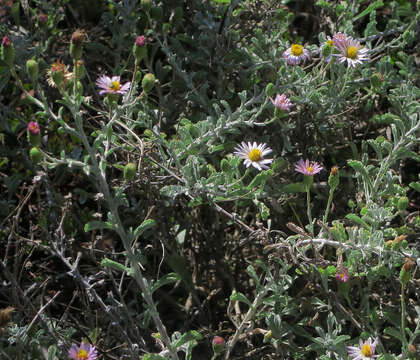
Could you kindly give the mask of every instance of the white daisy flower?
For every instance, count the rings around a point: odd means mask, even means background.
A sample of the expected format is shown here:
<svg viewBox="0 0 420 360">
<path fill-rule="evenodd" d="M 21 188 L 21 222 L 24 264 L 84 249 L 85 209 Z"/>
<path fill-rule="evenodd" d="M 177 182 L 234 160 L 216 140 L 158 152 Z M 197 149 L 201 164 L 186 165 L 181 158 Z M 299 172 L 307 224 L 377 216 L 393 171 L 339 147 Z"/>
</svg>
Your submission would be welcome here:
<svg viewBox="0 0 420 360">
<path fill-rule="evenodd" d="M 305 61 L 310 59 L 310 54 L 309 50 L 303 48 L 303 46 L 298 44 L 292 44 L 290 48 L 285 51 L 282 56 L 285 58 L 288 65 L 297 65 L 301 63 L 299 62 Z"/>
<path fill-rule="evenodd" d="M 264 155 L 265 156 L 273 151 L 265 144 L 260 144 L 248 142 L 249 143 L 243 142 L 235 148 L 234 156 L 235 155 L 240 158 L 244 159 L 244 163 L 247 168 L 251 165 L 260 171 L 264 169 L 269 169 L 269 166 L 265 165 L 272 163 L 274 159 L 264 159 Z"/>
<path fill-rule="evenodd" d="M 349 36 L 345 41 L 340 41 L 342 42 L 335 41 L 334 44 L 341 54 L 336 55 L 334 56 L 339 56 L 338 62 L 342 63 L 347 61 L 348 66 L 354 67 L 358 64 L 362 64 L 362 60 L 363 61 L 369 60 L 369 54 L 368 56 L 369 49 L 363 47 L 360 42 L 356 40 Z"/>
<path fill-rule="evenodd" d="M 377 337 L 373 343 L 372 342 L 372 341 L 370 337 L 364 342 L 360 339 L 359 343 L 359 347 L 347 346 L 347 350 L 351 359 L 354 360 L 359 360 L 374 359 L 378 357 L 379 357 L 379 355 L 375 355 L 375 349 L 377 345 L 378 341 Z"/>
</svg>

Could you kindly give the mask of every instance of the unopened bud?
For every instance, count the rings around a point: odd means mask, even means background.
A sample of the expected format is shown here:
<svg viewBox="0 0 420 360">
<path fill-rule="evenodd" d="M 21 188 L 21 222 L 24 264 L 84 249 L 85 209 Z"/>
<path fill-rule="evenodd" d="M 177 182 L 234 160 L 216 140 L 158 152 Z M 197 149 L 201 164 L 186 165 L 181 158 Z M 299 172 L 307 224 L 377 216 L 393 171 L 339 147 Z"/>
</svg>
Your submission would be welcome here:
<svg viewBox="0 0 420 360">
<path fill-rule="evenodd" d="M 77 60 L 81 59 L 82 55 L 83 47 L 83 43 L 85 38 L 85 34 L 82 30 L 78 29 L 72 34 L 70 44 L 70 53 L 71 57 L 75 60 Z"/>
<path fill-rule="evenodd" d="M 155 82 L 155 78 L 154 74 L 150 73 L 149 73 L 145 75 L 142 80 L 142 85 L 143 91 L 147 94 L 153 89 Z"/>
<path fill-rule="evenodd" d="M 225 341 L 222 337 L 218 336 L 215 336 L 212 341 L 212 347 L 215 354 L 220 354 L 224 349 L 225 345 Z"/>
<path fill-rule="evenodd" d="M 267 97 L 271 97 L 275 94 L 275 90 L 274 85 L 273 83 L 268 83 L 265 89 L 265 94 L 266 92 Z"/>
<path fill-rule="evenodd" d="M 29 59 L 26 63 L 26 69 L 28 74 L 32 81 L 36 81 L 38 77 L 38 72 L 39 70 L 37 61 L 36 61 L 33 59 Z"/>
<path fill-rule="evenodd" d="M 4 62 L 9 66 L 13 65 L 15 57 L 15 52 L 13 44 L 7 36 L 2 37 L 1 50 L 1 57 Z"/>
<path fill-rule="evenodd" d="M 27 136 L 28 140 L 31 145 L 36 146 L 40 144 L 41 140 L 41 138 L 39 124 L 36 122 L 31 121 L 28 125 L 27 128 Z"/>
<path fill-rule="evenodd" d="M 142 9 L 146 12 L 149 12 L 151 8 L 151 4 L 152 4 L 151 0 L 141 0 L 141 5 Z"/>
<path fill-rule="evenodd" d="M 128 181 L 132 180 L 136 174 L 137 173 L 137 169 L 135 164 L 133 163 L 129 163 L 124 166 L 124 179 Z"/>
<path fill-rule="evenodd" d="M 384 78 L 382 74 L 378 72 L 372 74 L 370 78 L 371 87 L 374 89 L 380 89 L 384 80 Z"/>
<path fill-rule="evenodd" d="M 409 203 L 409 199 L 406 197 L 400 197 L 398 200 L 397 204 L 397 208 L 399 211 L 403 211 L 407 208 Z"/>
<path fill-rule="evenodd" d="M 37 164 L 42 160 L 43 156 L 41 152 L 37 147 L 34 147 L 30 149 L 29 155 L 31 159 L 34 164 Z"/>
<path fill-rule="evenodd" d="M 333 166 L 330 171 L 329 180 L 328 178 L 328 183 L 332 191 L 334 191 L 337 187 L 339 184 L 339 169 L 337 166 Z"/>
<path fill-rule="evenodd" d="M 40 27 L 43 27 L 47 24 L 48 20 L 48 15 L 44 14 L 46 13 L 40 12 L 38 15 L 38 22 Z"/>
<path fill-rule="evenodd" d="M 414 268 L 415 264 L 413 260 L 409 258 L 407 258 L 406 261 L 402 267 L 400 271 L 399 279 L 402 284 L 403 287 L 405 288 L 409 281 L 410 281 L 412 273 L 412 269 Z"/>
<path fill-rule="evenodd" d="M 136 60 L 136 61 L 140 62 L 141 60 L 147 56 L 146 37 L 142 35 L 137 37 L 135 43 L 133 47 L 133 53 Z"/>
</svg>

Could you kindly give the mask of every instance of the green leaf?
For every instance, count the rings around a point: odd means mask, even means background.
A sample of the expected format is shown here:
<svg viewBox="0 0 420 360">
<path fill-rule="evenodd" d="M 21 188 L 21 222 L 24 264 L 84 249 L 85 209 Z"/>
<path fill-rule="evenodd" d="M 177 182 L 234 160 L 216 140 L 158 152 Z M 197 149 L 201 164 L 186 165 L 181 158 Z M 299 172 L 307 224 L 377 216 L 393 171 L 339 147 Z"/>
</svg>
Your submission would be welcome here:
<svg viewBox="0 0 420 360">
<path fill-rule="evenodd" d="M 127 267 L 120 263 L 110 259 L 106 258 L 104 258 L 101 262 L 101 266 L 110 268 L 121 271 L 125 271 L 128 272 L 129 270 Z"/>
<path fill-rule="evenodd" d="M 165 285 L 181 280 L 181 276 L 178 274 L 173 272 L 168 274 L 167 274 L 162 277 L 152 285 L 151 289 L 151 293 L 155 292 L 156 290 Z"/>
<path fill-rule="evenodd" d="M 55 360 L 56 358 L 57 349 L 56 345 L 52 345 L 48 348 L 48 352 L 47 359 L 50 360 Z"/>
<path fill-rule="evenodd" d="M 284 193 L 300 193 L 300 192 L 304 193 L 306 192 L 305 185 L 302 183 L 291 183 L 281 187 L 280 191 Z"/>
<path fill-rule="evenodd" d="M 346 214 L 346 218 L 353 222 L 358 224 L 366 228 L 366 229 L 370 229 L 370 226 L 363 220 L 357 215 L 352 213 L 351 213 L 347 215 Z"/>
<path fill-rule="evenodd" d="M 420 192 L 420 182 L 412 182 L 408 185 L 415 190 L 415 191 Z"/>
<path fill-rule="evenodd" d="M 143 355 L 142 360 L 167 360 L 167 358 L 159 355 L 158 354 L 154 354 L 150 353 L 149 354 Z"/>
<path fill-rule="evenodd" d="M 106 229 L 113 230 L 114 228 L 112 224 L 108 222 L 96 221 L 91 221 L 87 223 L 86 222 L 84 229 L 85 232 L 87 232 L 95 230 L 101 230 Z"/>
<path fill-rule="evenodd" d="M 192 330 L 184 334 L 172 344 L 175 349 L 177 349 L 184 344 L 190 341 L 195 340 L 200 340 L 202 339 L 202 335 L 199 332 Z"/>
<path fill-rule="evenodd" d="M 348 164 L 357 172 L 362 176 L 364 182 L 366 182 L 371 190 L 373 189 L 373 185 L 367 170 L 365 166 L 360 161 L 356 160 L 348 160 Z"/>
<path fill-rule="evenodd" d="M 156 225 L 156 224 L 155 220 L 151 219 L 149 219 L 144 221 L 135 229 L 133 234 L 135 238 L 142 235 L 146 230 Z"/>
<path fill-rule="evenodd" d="M 347 340 L 351 339 L 351 336 L 347 335 L 341 335 L 337 336 L 333 341 L 333 344 L 336 346 Z"/>
<path fill-rule="evenodd" d="M 237 301 L 242 302 L 246 304 L 250 307 L 252 307 L 252 303 L 247 299 L 245 295 L 239 292 L 234 292 L 230 297 L 230 301 Z"/>
<path fill-rule="evenodd" d="M 391 327 L 387 327 L 386 329 L 385 327 L 384 333 L 385 333 L 394 337 L 401 341 L 403 344 L 405 341 L 403 339 L 401 332 L 396 328 Z"/>
<path fill-rule="evenodd" d="M 370 5 L 363 11 L 357 15 L 352 19 L 353 22 L 369 14 L 373 11 L 380 7 L 384 6 L 384 5 L 383 1 L 379 0 Z"/>
</svg>

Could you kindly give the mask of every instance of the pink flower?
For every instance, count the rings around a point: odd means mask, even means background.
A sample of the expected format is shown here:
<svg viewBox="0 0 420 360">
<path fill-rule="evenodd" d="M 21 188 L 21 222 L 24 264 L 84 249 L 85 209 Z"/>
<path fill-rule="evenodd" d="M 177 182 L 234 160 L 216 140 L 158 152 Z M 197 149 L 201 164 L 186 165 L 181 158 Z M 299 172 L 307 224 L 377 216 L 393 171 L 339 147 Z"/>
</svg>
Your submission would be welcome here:
<svg viewBox="0 0 420 360">
<path fill-rule="evenodd" d="M 286 111 L 290 111 L 292 104 L 289 98 L 284 94 L 277 94 L 274 100 L 271 97 L 270 99 L 274 106 L 279 109 L 282 110 Z"/>
<path fill-rule="evenodd" d="M 215 336 L 213 339 L 213 344 L 219 345 L 223 345 L 225 344 L 225 340 L 221 337 L 219 336 Z"/>
<path fill-rule="evenodd" d="M 39 124 L 36 122 L 31 121 L 28 125 L 27 127 L 27 131 L 32 135 L 38 135 L 40 131 Z"/>
<path fill-rule="evenodd" d="M 343 268 L 337 271 L 335 277 L 337 280 L 343 283 L 345 283 L 349 280 L 349 276 L 348 269 L 345 267 L 343 267 Z"/>
<path fill-rule="evenodd" d="M 2 41 L 1 45 L 5 47 L 10 47 L 11 45 L 11 43 L 10 39 L 6 36 L 5 35 L 2 39 Z"/>
<path fill-rule="evenodd" d="M 339 33 L 334 34 L 332 41 L 334 46 L 338 47 L 339 46 L 343 46 L 341 45 L 347 43 L 349 36 L 343 33 L 339 32 Z"/>
<path fill-rule="evenodd" d="M 347 350 L 351 359 L 354 360 L 358 360 L 373 359 L 379 357 L 379 355 L 375 355 L 375 351 L 378 341 L 377 337 L 373 343 L 372 342 L 372 341 L 370 337 L 364 342 L 360 339 L 359 343 L 359 347 L 347 346 Z"/>
<path fill-rule="evenodd" d="M 69 357 L 74 360 L 96 360 L 98 355 L 95 346 L 85 343 L 82 342 L 80 346 L 75 345 L 77 344 L 72 344 L 68 354 Z"/>
<path fill-rule="evenodd" d="M 128 82 L 123 85 L 121 85 L 120 80 L 120 76 L 114 76 L 111 78 L 107 76 L 103 75 L 97 79 L 96 84 L 100 89 L 102 89 L 99 93 L 100 95 L 107 94 L 123 94 L 127 93 L 130 87 L 131 83 L 129 82 Z"/>
<path fill-rule="evenodd" d="M 145 45 L 146 43 L 146 37 L 142 35 L 136 38 L 135 45 L 139 47 L 141 47 Z"/>
<path fill-rule="evenodd" d="M 302 159 L 295 165 L 295 171 L 296 171 L 303 174 L 308 176 L 312 176 L 320 172 L 323 168 L 321 165 L 316 162 L 310 162 L 307 158 L 304 162 Z"/>
</svg>

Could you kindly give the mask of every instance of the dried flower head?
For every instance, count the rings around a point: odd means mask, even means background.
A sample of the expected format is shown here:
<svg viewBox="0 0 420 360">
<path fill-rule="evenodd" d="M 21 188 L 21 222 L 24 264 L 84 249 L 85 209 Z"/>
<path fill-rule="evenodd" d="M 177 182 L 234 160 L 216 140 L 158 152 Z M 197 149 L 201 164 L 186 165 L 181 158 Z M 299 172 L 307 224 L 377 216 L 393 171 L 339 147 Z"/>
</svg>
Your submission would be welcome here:
<svg viewBox="0 0 420 360">
<path fill-rule="evenodd" d="M 335 175 L 338 173 L 339 169 L 337 166 L 333 166 L 330 171 L 330 174 L 334 176 Z"/>
<path fill-rule="evenodd" d="M 335 277 L 337 280 L 343 283 L 345 283 L 349 280 L 349 276 L 348 269 L 345 267 L 340 268 L 342 269 L 337 269 L 337 271 Z"/>
<path fill-rule="evenodd" d="M 346 41 L 342 41 L 335 43 L 336 48 L 341 52 L 335 56 L 339 56 L 338 61 L 342 63 L 347 61 L 348 66 L 354 67 L 358 64 L 362 64 L 362 61 L 370 60 L 368 55 L 369 49 L 365 48 L 356 40 L 351 37 L 347 37 Z"/>
<path fill-rule="evenodd" d="M 289 48 L 284 52 L 282 56 L 286 59 L 287 64 L 291 65 L 295 65 L 300 64 L 303 60 L 303 62 L 310 59 L 310 52 L 301 45 L 297 44 L 292 44 L 290 48 Z"/>
<path fill-rule="evenodd" d="M 372 342 L 372 341 L 370 337 L 364 342 L 360 339 L 359 343 L 359 347 L 347 346 L 347 350 L 351 359 L 354 360 L 358 360 L 373 359 L 379 357 L 379 355 L 375 355 L 375 351 L 378 341 L 377 337 L 373 343 Z"/>
<path fill-rule="evenodd" d="M 410 271 L 414 268 L 415 264 L 414 260 L 410 258 L 406 258 L 405 262 L 403 266 L 404 270 L 408 272 L 409 271 Z"/>
<path fill-rule="evenodd" d="M 39 124 L 36 122 L 32 121 L 28 123 L 27 130 L 31 135 L 38 135 L 40 131 Z"/>
<path fill-rule="evenodd" d="M 73 44 L 81 44 L 84 42 L 86 35 L 86 34 L 83 30 L 79 29 L 77 29 L 72 33 L 71 40 Z"/>
<path fill-rule="evenodd" d="M 62 78 L 62 81 L 64 85 L 66 85 L 71 81 L 73 77 L 73 73 L 68 71 L 68 66 L 61 62 L 58 58 L 55 63 L 52 64 L 50 68 L 47 72 L 47 83 L 52 87 L 56 87 L 57 85 L 56 81 Z"/>
<path fill-rule="evenodd" d="M 40 23 L 44 23 L 45 24 L 48 20 L 48 15 L 44 14 L 46 13 L 40 12 L 38 15 L 38 20 Z"/>
<path fill-rule="evenodd" d="M 127 93 L 130 87 L 131 83 L 129 82 L 126 83 L 122 85 L 120 82 L 120 76 L 114 76 L 111 78 L 107 76 L 103 75 L 97 79 L 96 83 L 99 88 L 103 89 L 98 93 L 102 95 L 105 94 L 123 94 Z"/>
<path fill-rule="evenodd" d="M 261 171 L 262 169 L 266 169 L 270 168 L 266 165 L 272 163 L 273 159 L 264 159 L 264 155 L 265 156 L 273 151 L 265 144 L 260 144 L 248 142 L 249 143 L 243 142 L 235 148 L 234 154 L 240 158 L 244 159 L 244 163 L 247 168 L 252 165 L 252 166 Z"/>
<path fill-rule="evenodd" d="M 270 99 L 274 106 L 279 109 L 282 110 L 286 111 L 290 111 L 292 104 L 289 98 L 284 94 L 277 94 L 274 100 L 271 97 Z"/>
<path fill-rule="evenodd" d="M 14 310 L 14 308 L 12 307 L 8 307 L 4 309 L 1 309 L 0 312 L 0 332 L 9 325 L 9 324 L 11 320 L 11 315 Z"/>
<path fill-rule="evenodd" d="M 95 346 L 85 343 L 82 342 L 80 346 L 76 344 L 72 344 L 68 354 L 69 358 L 75 360 L 96 360 L 98 355 Z"/>
<path fill-rule="evenodd" d="M 302 158 L 295 166 L 295 171 L 296 171 L 305 175 L 310 176 L 314 175 L 320 172 L 323 168 L 321 165 L 316 162 L 311 162 L 307 159 L 304 161 Z"/>
</svg>

